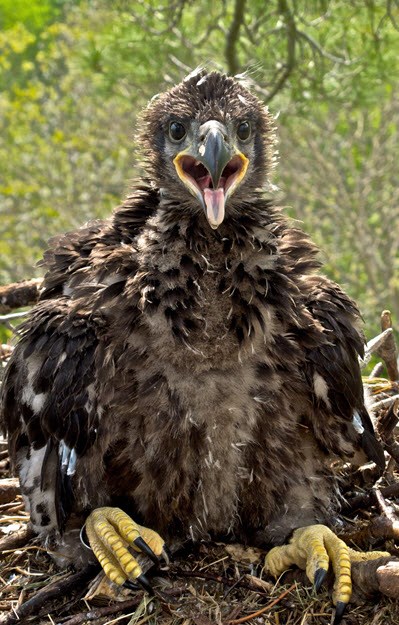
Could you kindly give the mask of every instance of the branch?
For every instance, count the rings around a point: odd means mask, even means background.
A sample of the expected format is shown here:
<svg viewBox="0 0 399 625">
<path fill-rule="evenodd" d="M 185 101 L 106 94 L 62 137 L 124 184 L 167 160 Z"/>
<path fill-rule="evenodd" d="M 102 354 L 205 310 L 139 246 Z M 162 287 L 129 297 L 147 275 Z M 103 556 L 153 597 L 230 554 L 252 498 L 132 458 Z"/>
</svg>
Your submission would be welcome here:
<svg viewBox="0 0 399 625">
<path fill-rule="evenodd" d="M 355 496 L 348 500 L 344 506 L 342 506 L 341 511 L 344 515 L 352 514 L 361 508 L 367 509 L 376 504 L 377 502 L 376 493 L 376 489 L 372 489 L 367 492 Z M 385 498 L 394 498 L 399 497 L 399 483 L 395 483 L 388 486 L 380 488 L 380 491 Z"/>
<path fill-rule="evenodd" d="M 16 478 L 4 478 L 0 480 L 0 504 L 4 504 L 12 502 L 19 493 L 20 495 L 19 480 Z"/>
<path fill-rule="evenodd" d="M 378 559 L 354 562 L 351 565 L 352 586 L 354 591 L 350 601 L 356 605 L 364 604 L 365 601 L 375 597 L 376 593 L 381 593 L 386 596 L 396 598 L 398 597 L 399 561 L 393 556 L 385 556 Z M 284 574 L 283 583 L 290 583 L 293 581 L 306 585 L 310 584 L 305 571 L 303 570 L 293 569 Z M 327 586 L 332 590 L 333 584 L 333 576 L 329 574 L 326 581 Z"/>
<path fill-rule="evenodd" d="M 280 77 L 272 89 L 268 94 L 266 100 L 267 103 L 271 101 L 276 94 L 282 89 L 294 69 L 296 62 L 295 51 L 296 53 L 296 35 L 297 37 L 295 20 L 288 7 L 286 0 L 279 0 L 279 11 L 283 16 L 285 24 L 285 28 L 287 33 L 287 57 L 284 70 Z"/>
<path fill-rule="evenodd" d="M 389 379 L 393 381 L 399 380 L 398 359 L 398 353 L 395 342 L 395 338 L 392 331 L 391 331 L 386 340 L 376 352 L 384 361 L 386 365 Z M 382 332 L 392 328 L 391 312 L 387 310 L 384 310 L 381 315 L 381 326 Z"/>
<path fill-rule="evenodd" d="M 160 20 L 166 23 L 165 28 L 158 30 L 147 25 L 146 21 L 137 13 L 132 13 L 130 20 L 137 24 L 139 24 L 141 29 L 149 34 L 158 37 L 169 33 L 180 23 L 185 6 L 186 0 L 177 0 L 173 3 L 168 3 L 164 6 L 158 7 L 154 12 L 154 8 L 150 4 L 142 3 L 146 15 L 150 14 L 155 14 L 158 19 L 163 18 Z M 160 13 L 160 17 L 156 15 Z"/>
<path fill-rule="evenodd" d="M 399 4 L 397 0 L 388 0 L 387 7 L 387 14 L 393 26 L 396 30 L 399 30 L 399 23 L 395 17 L 394 16 L 392 9 L 392 5 L 398 9 L 399 9 Z"/>
<path fill-rule="evenodd" d="M 369 362 L 373 353 L 381 354 L 381 350 L 385 344 L 389 339 L 387 338 L 394 333 L 391 327 L 387 327 L 386 329 L 367 343 L 363 359 L 359 357 L 359 363 L 362 370 Z"/>
<path fill-rule="evenodd" d="M 335 63 L 346 65 L 351 65 L 354 61 L 350 61 L 342 57 L 335 56 L 322 48 L 316 40 L 307 33 L 303 31 L 297 30 L 297 35 L 307 41 L 311 47 L 313 49 L 321 56 Z"/>
<path fill-rule="evenodd" d="M 15 309 L 35 304 L 39 297 L 40 291 L 40 287 L 42 283 L 42 279 L 32 279 L 16 283 L 14 283 L 4 286 L 0 286 L 0 313 L 7 313 Z"/>
<path fill-rule="evenodd" d="M 8 555 L 11 550 L 15 550 L 25 546 L 35 534 L 31 526 L 27 525 L 22 528 L 16 532 L 14 532 L 10 535 L 6 535 L 0 539 L 0 559 L 4 559 Z"/>
<path fill-rule="evenodd" d="M 234 75 L 239 72 L 240 66 L 237 55 L 237 43 L 239 39 L 239 32 L 244 20 L 244 13 L 246 0 L 236 0 L 235 2 L 233 19 L 229 30 L 227 36 L 225 50 L 225 56 L 229 74 Z"/>
</svg>

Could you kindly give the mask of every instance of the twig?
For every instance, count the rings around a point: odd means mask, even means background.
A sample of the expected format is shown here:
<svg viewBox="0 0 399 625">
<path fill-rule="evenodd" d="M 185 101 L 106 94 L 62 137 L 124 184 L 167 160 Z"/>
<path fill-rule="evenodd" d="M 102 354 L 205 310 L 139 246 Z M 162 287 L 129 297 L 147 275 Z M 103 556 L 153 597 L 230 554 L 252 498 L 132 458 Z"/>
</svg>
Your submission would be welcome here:
<svg viewBox="0 0 399 625">
<path fill-rule="evenodd" d="M 390 539 L 399 540 L 399 520 L 392 521 L 385 516 L 381 515 L 374 518 L 365 526 L 352 532 L 347 532 L 339 533 L 339 538 L 360 548 L 369 544 L 376 539 L 383 539 L 388 540 Z"/>
<path fill-rule="evenodd" d="M 380 489 L 376 488 L 375 491 L 376 500 L 380 509 L 382 513 L 391 523 L 399 525 L 399 520 L 397 516 L 394 511 L 393 507 L 387 503 Z"/>
<path fill-rule="evenodd" d="M 132 599 L 121 602 L 118 602 L 106 607 L 99 608 L 83 613 L 77 614 L 67 620 L 63 620 L 61 625 L 80 625 L 88 621 L 96 621 L 101 618 L 115 614 L 135 607 L 140 604 L 143 598 L 143 594 L 141 593 Z"/>
<path fill-rule="evenodd" d="M 390 440 L 392 441 L 387 441 L 385 444 L 385 448 L 397 464 L 398 466 L 399 464 L 399 445 L 396 441 Z"/>
<path fill-rule="evenodd" d="M 398 5 L 397 0 L 388 0 L 387 7 L 387 14 L 392 24 L 396 30 L 399 30 L 399 24 L 397 20 L 396 20 L 392 11 L 392 5 L 396 6 L 398 9 Z"/>
<path fill-rule="evenodd" d="M 92 564 L 74 574 L 62 578 L 40 590 L 32 597 L 16 609 L 0 618 L 0 625 L 12 625 L 20 622 L 24 622 L 24 619 L 33 613 L 37 614 L 42 607 L 49 601 L 64 595 L 73 590 L 80 587 L 96 575 L 100 566 L 96 564 Z"/>
<path fill-rule="evenodd" d="M 354 497 L 346 503 L 346 505 L 342 507 L 342 513 L 345 515 L 352 513 L 361 508 L 365 508 L 367 509 L 376 504 L 376 500 L 375 489 L 373 489 L 368 492 Z M 388 498 L 393 497 L 399 497 L 399 482 L 380 489 L 380 491 L 383 495 L 383 496 Z"/>
<path fill-rule="evenodd" d="M 20 548 L 25 546 L 34 535 L 33 529 L 28 525 L 27 526 L 9 536 L 6 536 L 0 539 L 0 560 L 5 556 L 7 551 Z"/>
<path fill-rule="evenodd" d="M 3 443 L 0 447 L 1 451 L 0 452 L 0 461 L 7 460 L 9 456 L 9 454 L 7 444 L 5 440 L 5 444 L 4 447 L 6 448 L 3 448 Z M 2 345 L 1 347 L 3 347 Z"/>
<path fill-rule="evenodd" d="M 373 410 L 377 410 L 384 407 L 392 405 L 395 401 L 399 399 L 399 394 L 387 398 L 373 404 Z"/>
<path fill-rule="evenodd" d="M 385 441 L 390 442 L 390 438 L 392 438 L 393 432 L 398 423 L 399 413 L 399 395 L 395 398 L 395 397 L 391 398 L 395 401 L 392 401 L 389 407 L 380 417 L 378 421 L 378 432 L 384 442 Z"/>
<path fill-rule="evenodd" d="M 313 49 L 322 57 L 324 57 L 331 61 L 335 63 L 346 65 L 350 65 L 354 62 L 349 60 L 342 57 L 338 57 L 334 55 L 323 49 L 321 45 L 308 33 L 303 31 L 297 30 L 297 34 L 301 37 L 306 40 L 311 47 Z"/>
<path fill-rule="evenodd" d="M 27 315 L 27 311 L 22 311 L 24 312 L 11 313 L 4 315 L 0 315 L 0 323 L 4 324 L 15 319 L 23 318 L 23 317 Z"/>
<path fill-rule="evenodd" d="M 374 367 L 371 372 L 369 377 L 371 378 L 380 377 L 383 371 L 383 369 L 384 367 L 382 362 L 378 362 Z"/>
<path fill-rule="evenodd" d="M 294 582 L 287 590 L 282 593 L 275 599 L 265 606 L 259 610 L 255 612 L 245 616 L 238 619 L 227 621 L 227 625 L 237 625 L 257 617 L 259 616 L 273 607 L 278 603 L 294 589 L 296 588 L 296 584 Z"/>
<path fill-rule="evenodd" d="M 259 588 L 254 587 L 254 585 L 240 580 L 235 580 L 225 577 L 217 575 L 210 573 L 191 571 L 186 571 L 176 567 L 172 570 L 168 570 L 169 575 L 181 577 L 190 577 L 203 579 L 215 582 L 224 585 L 237 587 L 241 587 L 263 595 L 266 593 L 262 592 Z"/>
<path fill-rule="evenodd" d="M 384 447 L 399 466 L 399 444 L 396 440 L 393 431 L 397 424 L 399 413 L 399 394 L 391 398 L 393 400 L 386 414 L 380 420 L 378 429 L 384 443 Z"/>
<path fill-rule="evenodd" d="M 376 353 L 380 353 L 381 349 L 383 349 L 385 344 L 390 341 L 390 336 L 392 335 L 393 331 L 391 327 L 388 327 L 382 332 L 368 342 L 365 349 L 364 357 L 363 359 L 359 357 L 359 361 L 361 369 L 362 369 L 367 365 L 371 358 L 372 354 Z"/>
</svg>

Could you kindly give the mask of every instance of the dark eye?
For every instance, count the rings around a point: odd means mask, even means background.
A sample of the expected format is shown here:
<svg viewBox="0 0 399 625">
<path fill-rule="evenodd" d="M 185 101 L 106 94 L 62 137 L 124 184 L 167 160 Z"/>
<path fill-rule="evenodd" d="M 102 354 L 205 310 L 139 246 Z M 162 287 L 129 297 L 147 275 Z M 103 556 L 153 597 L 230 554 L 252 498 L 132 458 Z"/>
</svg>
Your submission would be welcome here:
<svg viewBox="0 0 399 625">
<path fill-rule="evenodd" d="M 251 127 L 249 122 L 248 121 L 244 121 L 239 124 L 239 125 L 237 129 L 237 134 L 238 138 L 242 141 L 249 139 L 251 132 Z"/>
<path fill-rule="evenodd" d="M 169 134 L 170 138 L 174 141 L 181 141 L 186 135 L 186 130 L 183 124 L 179 122 L 175 121 L 174 121 L 170 123 L 169 128 Z"/>
</svg>

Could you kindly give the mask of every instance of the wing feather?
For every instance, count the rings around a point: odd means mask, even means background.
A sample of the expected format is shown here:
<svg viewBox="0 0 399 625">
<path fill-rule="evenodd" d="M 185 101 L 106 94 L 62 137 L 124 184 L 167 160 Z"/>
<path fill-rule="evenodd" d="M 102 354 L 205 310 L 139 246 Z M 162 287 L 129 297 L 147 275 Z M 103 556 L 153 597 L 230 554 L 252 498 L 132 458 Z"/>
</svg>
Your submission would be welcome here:
<svg viewBox="0 0 399 625">
<path fill-rule="evenodd" d="M 309 383 L 313 390 L 313 399 L 317 407 L 315 429 L 325 444 L 339 454 L 352 437 L 354 447 L 358 441 L 368 457 L 383 469 L 385 463 L 383 449 L 376 437 L 370 416 L 365 406 L 362 381 L 358 358 L 364 354 L 364 338 L 360 328 L 360 314 L 354 302 L 343 292 L 339 286 L 325 278 L 312 276 L 308 280 L 309 291 L 306 306 L 316 322 L 320 325 L 327 340 L 323 343 L 307 350 L 307 375 Z M 360 429 L 356 422 L 360 421 Z M 325 415 L 322 420 L 320 414 Z"/>
<path fill-rule="evenodd" d="M 70 481 L 78 458 L 85 454 L 95 441 L 98 425 L 97 396 L 95 390 L 96 353 L 99 343 L 99 313 L 89 314 L 74 312 L 68 299 L 61 298 L 53 301 L 46 300 L 38 304 L 32 312 L 29 319 L 21 328 L 21 339 L 14 351 L 3 383 L 0 422 L 8 434 L 11 459 L 15 468 L 21 449 L 40 449 L 46 446 L 41 469 L 41 486 L 46 489 L 51 482 L 55 498 L 58 525 L 62 526 L 73 502 Z"/>
</svg>

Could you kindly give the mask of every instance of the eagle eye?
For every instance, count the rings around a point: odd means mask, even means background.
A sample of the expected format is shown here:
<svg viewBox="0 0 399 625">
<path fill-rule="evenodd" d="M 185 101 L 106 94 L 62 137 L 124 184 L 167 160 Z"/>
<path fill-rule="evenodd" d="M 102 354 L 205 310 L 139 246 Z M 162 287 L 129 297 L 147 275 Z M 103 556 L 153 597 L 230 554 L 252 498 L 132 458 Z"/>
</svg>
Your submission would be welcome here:
<svg viewBox="0 0 399 625">
<path fill-rule="evenodd" d="M 179 141 L 183 140 L 186 135 L 186 130 L 183 124 L 181 123 L 176 121 L 172 121 L 169 126 L 169 134 L 170 138 L 174 141 Z"/>
<path fill-rule="evenodd" d="M 251 134 L 251 127 L 249 122 L 248 121 L 244 121 L 239 124 L 239 125 L 237 129 L 237 134 L 238 138 L 242 141 L 248 140 Z"/>
</svg>

